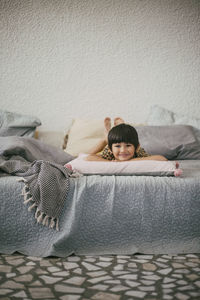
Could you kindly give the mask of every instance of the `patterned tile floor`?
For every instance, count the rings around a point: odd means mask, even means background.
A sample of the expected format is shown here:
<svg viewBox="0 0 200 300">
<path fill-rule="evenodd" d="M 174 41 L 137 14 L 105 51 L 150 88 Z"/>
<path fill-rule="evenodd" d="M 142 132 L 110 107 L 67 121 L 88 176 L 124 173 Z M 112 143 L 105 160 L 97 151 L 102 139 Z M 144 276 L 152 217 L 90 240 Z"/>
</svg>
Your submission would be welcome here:
<svg viewBox="0 0 200 300">
<path fill-rule="evenodd" d="M 48 300 L 52 299 L 67 300 L 89 299 L 98 300 L 149 299 L 147 300 L 176 299 L 184 300 L 191 299 L 200 299 L 200 254 L 172 255 L 143 255 L 121 256 L 73 256 L 65 258 L 57 258 L 53 257 L 47 258 L 27 257 L 17 253 L 13 255 L 0 255 L 0 299 L 6 300 L 19 299 L 27 300 L 30 299 L 43 299 Z"/>
</svg>

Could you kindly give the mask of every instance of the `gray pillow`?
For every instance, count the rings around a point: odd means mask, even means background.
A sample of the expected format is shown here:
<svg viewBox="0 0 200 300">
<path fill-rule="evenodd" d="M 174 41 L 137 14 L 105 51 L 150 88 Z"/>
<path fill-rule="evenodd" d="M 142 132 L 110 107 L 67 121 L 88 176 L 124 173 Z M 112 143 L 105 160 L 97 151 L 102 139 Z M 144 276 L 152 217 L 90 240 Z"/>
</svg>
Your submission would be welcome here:
<svg viewBox="0 0 200 300">
<path fill-rule="evenodd" d="M 197 139 L 194 132 L 193 127 L 188 125 L 172 125 L 170 126 L 140 126 L 136 127 L 139 137 L 140 145 L 151 155 L 155 155 L 157 154 L 162 155 L 171 160 L 180 159 L 200 159 L 200 144 Z"/>
<path fill-rule="evenodd" d="M 27 136 L 32 137 L 34 134 L 36 127 L 41 125 L 41 121 L 37 118 L 33 116 L 20 114 L 19 113 L 11 112 L 0 110 L 0 136 Z"/>
</svg>

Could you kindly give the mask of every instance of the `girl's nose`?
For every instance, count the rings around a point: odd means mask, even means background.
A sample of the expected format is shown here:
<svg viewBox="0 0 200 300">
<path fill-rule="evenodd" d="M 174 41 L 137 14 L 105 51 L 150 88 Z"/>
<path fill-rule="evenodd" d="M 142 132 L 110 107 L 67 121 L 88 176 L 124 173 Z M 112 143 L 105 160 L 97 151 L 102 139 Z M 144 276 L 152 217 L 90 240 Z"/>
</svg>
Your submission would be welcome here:
<svg viewBox="0 0 200 300">
<path fill-rule="evenodd" d="M 120 152 L 124 152 L 125 150 L 125 146 L 121 146 L 120 148 Z"/>
</svg>

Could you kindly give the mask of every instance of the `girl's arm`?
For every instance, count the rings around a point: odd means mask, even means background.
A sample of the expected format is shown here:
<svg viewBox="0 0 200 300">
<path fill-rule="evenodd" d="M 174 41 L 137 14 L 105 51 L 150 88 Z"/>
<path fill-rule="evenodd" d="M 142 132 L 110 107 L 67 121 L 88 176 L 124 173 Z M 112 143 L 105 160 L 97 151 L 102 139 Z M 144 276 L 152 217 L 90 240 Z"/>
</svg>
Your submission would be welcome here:
<svg viewBox="0 0 200 300">
<path fill-rule="evenodd" d="M 87 152 L 90 154 L 95 154 L 103 150 L 107 143 L 106 139 L 103 139 L 101 140 L 93 147 Z"/>
<path fill-rule="evenodd" d="M 163 161 L 167 161 L 167 160 L 164 156 L 160 155 L 150 155 L 152 156 L 142 157 L 134 158 L 129 161 L 142 160 L 152 160 Z"/>
<path fill-rule="evenodd" d="M 88 156 L 84 158 L 84 160 L 89 161 L 104 161 L 108 162 L 110 160 L 107 160 L 98 155 L 94 154 L 89 154 Z"/>
<path fill-rule="evenodd" d="M 164 156 L 160 155 L 152 155 L 152 156 L 137 158 L 130 159 L 129 161 L 134 161 L 138 160 L 136 161 L 143 160 L 152 160 L 163 161 L 167 161 L 167 160 Z M 125 161 L 112 160 L 112 161 L 105 159 L 98 155 L 94 154 L 91 154 L 86 157 L 85 156 L 85 160 L 90 161 L 96 161 L 117 162 L 123 162 Z"/>
</svg>

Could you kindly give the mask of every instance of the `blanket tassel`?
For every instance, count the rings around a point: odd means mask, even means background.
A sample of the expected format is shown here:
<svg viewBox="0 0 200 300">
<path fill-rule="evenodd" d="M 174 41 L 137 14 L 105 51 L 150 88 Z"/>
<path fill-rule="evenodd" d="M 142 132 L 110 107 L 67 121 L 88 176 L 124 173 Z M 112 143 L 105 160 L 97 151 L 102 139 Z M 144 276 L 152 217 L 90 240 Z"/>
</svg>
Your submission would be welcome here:
<svg viewBox="0 0 200 300">
<path fill-rule="evenodd" d="M 20 177 L 16 179 L 16 181 L 21 182 L 27 183 L 26 182 L 28 181 L 22 177 Z"/>
<path fill-rule="evenodd" d="M 40 209 L 39 211 L 38 206 L 35 213 L 35 219 L 37 219 L 40 214 Z"/>
<path fill-rule="evenodd" d="M 45 214 L 41 213 L 37 218 L 37 223 L 41 223 L 43 219 L 43 215 Z"/>
<path fill-rule="evenodd" d="M 27 185 L 25 185 L 22 190 L 22 195 L 24 196 L 30 193 L 29 188 Z"/>
<path fill-rule="evenodd" d="M 33 203 L 28 209 L 28 211 L 31 211 L 36 205 L 36 203 Z"/>
<path fill-rule="evenodd" d="M 57 218 L 56 223 L 56 230 L 59 231 L 59 222 Z"/>
<path fill-rule="evenodd" d="M 42 223 L 43 225 L 48 227 L 49 220 L 49 216 L 47 214 L 44 218 Z"/>
<path fill-rule="evenodd" d="M 24 204 L 26 204 L 30 202 L 31 200 L 32 202 L 32 197 L 28 198 L 25 198 L 24 200 Z"/>
<path fill-rule="evenodd" d="M 50 220 L 50 223 L 49 228 L 54 228 L 55 227 L 58 232 L 59 230 L 59 223 L 58 219 L 52 217 Z"/>
<path fill-rule="evenodd" d="M 50 225 L 49 226 L 50 228 L 54 228 L 55 224 L 55 222 L 53 216 L 50 220 Z"/>
</svg>

